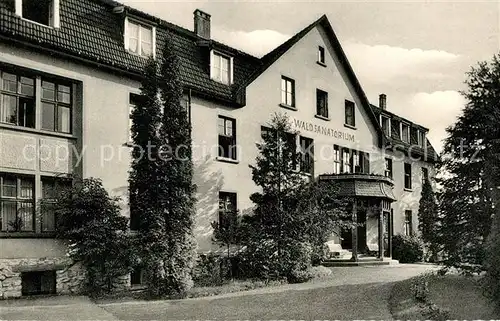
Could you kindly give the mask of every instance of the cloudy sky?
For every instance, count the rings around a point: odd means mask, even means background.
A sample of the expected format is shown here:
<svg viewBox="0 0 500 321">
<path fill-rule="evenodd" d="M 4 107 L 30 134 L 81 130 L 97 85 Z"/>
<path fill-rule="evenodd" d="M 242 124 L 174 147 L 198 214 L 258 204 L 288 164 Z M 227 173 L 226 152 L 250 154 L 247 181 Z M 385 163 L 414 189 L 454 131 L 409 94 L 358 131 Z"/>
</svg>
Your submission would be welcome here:
<svg viewBox="0 0 500 321">
<path fill-rule="evenodd" d="M 377 105 L 379 93 L 387 93 L 387 109 L 430 128 L 429 138 L 438 151 L 445 136 L 445 128 L 454 122 L 465 102 L 458 91 L 464 90 L 465 73 L 479 61 L 490 60 L 500 49 L 499 1 L 398 1 L 244 1 L 197 1 L 187 2 L 160 0 L 121 0 L 126 4 L 192 30 L 193 26 L 193 11 L 198 8 L 212 15 L 212 38 L 257 56 L 263 55 L 324 14 L 328 16 L 370 101 Z"/>
</svg>

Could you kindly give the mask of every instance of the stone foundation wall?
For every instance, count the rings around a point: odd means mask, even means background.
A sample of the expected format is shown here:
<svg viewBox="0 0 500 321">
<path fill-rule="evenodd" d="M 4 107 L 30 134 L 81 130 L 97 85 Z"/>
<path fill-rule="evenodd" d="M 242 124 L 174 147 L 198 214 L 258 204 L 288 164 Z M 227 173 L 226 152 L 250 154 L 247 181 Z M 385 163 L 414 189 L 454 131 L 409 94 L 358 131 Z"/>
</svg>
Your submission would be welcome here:
<svg viewBox="0 0 500 321">
<path fill-rule="evenodd" d="M 71 259 L 64 257 L 59 257 L 55 258 L 37 258 L 15 259 L 0 259 L 0 299 L 17 298 L 22 296 L 21 272 L 56 270 L 56 294 L 76 294 L 81 293 L 83 283 L 85 279 L 85 272 L 79 264 L 73 264 Z"/>
</svg>

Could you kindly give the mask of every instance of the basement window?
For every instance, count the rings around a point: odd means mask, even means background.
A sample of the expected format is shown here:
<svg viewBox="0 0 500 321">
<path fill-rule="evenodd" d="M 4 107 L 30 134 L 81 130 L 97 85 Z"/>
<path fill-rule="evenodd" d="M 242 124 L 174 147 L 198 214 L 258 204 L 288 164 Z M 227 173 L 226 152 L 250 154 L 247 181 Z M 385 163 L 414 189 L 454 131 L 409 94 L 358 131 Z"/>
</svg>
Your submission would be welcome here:
<svg viewBox="0 0 500 321">
<path fill-rule="evenodd" d="M 16 14 L 20 16 L 25 19 L 44 25 L 59 28 L 59 8 L 60 0 L 16 0 Z"/>
<path fill-rule="evenodd" d="M 21 290 L 23 296 L 38 295 L 56 294 L 56 271 L 52 270 L 51 271 L 47 271 L 25 272 L 21 273 Z"/>
</svg>

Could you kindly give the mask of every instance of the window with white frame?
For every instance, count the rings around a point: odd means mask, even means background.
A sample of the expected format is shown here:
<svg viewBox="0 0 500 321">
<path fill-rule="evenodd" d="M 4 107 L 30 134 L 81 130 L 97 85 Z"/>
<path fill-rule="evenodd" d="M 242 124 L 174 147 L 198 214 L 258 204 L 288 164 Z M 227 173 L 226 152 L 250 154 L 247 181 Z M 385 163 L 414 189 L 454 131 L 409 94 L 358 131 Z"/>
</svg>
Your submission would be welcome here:
<svg viewBox="0 0 500 321">
<path fill-rule="evenodd" d="M 419 129 L 417 132 L 418 145 L 422 147 L 425 147 L 426 139 L 425 133 L 424 131 Z"/>
<path fill-rule="evenodd" d="M 295 107 L 295 82 L 293 79 L 283 76 L 282 75 L 281 84 L 281 103 L 287 106 Z"/>
<path fill-rule="evenodd" d="M 391 135 L 391 123 L 390 118 L 389 118 L 382 115 L 380 117 L 380 123 L 383 131 L 387 137 L 390 137 Z"/>
<path fill-rule="evenodd" d="M 409 143 L 410 141 L 410 127 L 408 124 L 402 123 L 401 124 L 401 140 L 404 142 Z"/>
<path fill-rule="evenodd" d="M 153 56 L 153 59 L 155 56 L 155 34 L 156 32 L 155 27 L 140 23 L 134 20 L 127 17 L 125 20 L 125 49 L 134 54 L 145 57 Z"/>
<path fill-rule="evenodd" d="M 341 149 L 339 145 L 334 145 L 334 152 L 333 156 L 334 160 L 334 166 L 333 173 L 336 174 L 340 174 L 341 172 L 342 163 L 341 160 Z"/>
<path fill-rule="evenodd" d="M 29 231 L 34 231 L 35 214 L 34 189 L 34 176 L 23 176 L 6 173 L 0 173 L 0 231 L 22 232 Z"/>
<path fill-rule="evenodd" d="M 52 27 L 58 28 L 60 23 L 59 10 L 60 0 L 15 0 L 15 13 L 25 19 L 44 25 Z"/>
<path fill-rule="evenodd" d="M 54 81 L 42 79 L 41 109 L 42 129 L 64 133 L 71 133 L 72 95 L 71 84 L 54 82 Z"/>
<path fill-rule="evenodd" d="M 342 151 L 342 163 L 343 161 L 342 172 L 345 173 L 352 173 L 352 166 L 351 153 L 349 149 L 345 148 L 343 148 Z"/>
<path fill-rule="evenodd" d="M 212 50 L 211 55 L 211 79 L 228 85 L 233 83 L 233 61 L 232 57 L 227 56 Z"/>
<path fill-rule="evenodd" d="M 72 183 L 71 179 L 64 178 L 58 177 L 41 177 L 42 187 L 42 195 L 43 201 L 41 205 L 41 232 L 55 232 L 57 225 L 57 217 L 55 211 L 55 206 L 57 197 L 63 193 L 67 193 L 66 192 L 71 189 Z"/>
</svg>

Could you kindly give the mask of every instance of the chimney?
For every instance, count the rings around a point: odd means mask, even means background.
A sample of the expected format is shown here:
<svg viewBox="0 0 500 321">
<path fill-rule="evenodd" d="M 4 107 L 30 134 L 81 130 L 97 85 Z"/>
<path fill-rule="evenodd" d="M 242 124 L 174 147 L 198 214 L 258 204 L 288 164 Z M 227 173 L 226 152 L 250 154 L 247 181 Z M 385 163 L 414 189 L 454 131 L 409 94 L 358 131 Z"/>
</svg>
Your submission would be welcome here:
<svg viewBox="0 0 500 321">
<path fill-rule="evenodd" d="M 206 39 L 210 39 L 210 22 L 211 16 L 208 14 L 198 9 L 197 8 L 194 12 L 194 32 L 199 36 Z"/>
<path fill-rule="evenodd" d="M 387 105 L 387 98 L 386 94 L 380 94 L 379 97 L 379 108 L 383 109 L 381 110 L 386 110 L 387 106 L 386 103 Z"/>
</svg>

